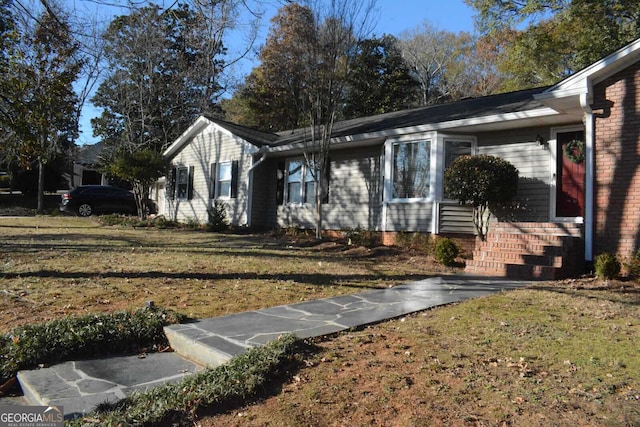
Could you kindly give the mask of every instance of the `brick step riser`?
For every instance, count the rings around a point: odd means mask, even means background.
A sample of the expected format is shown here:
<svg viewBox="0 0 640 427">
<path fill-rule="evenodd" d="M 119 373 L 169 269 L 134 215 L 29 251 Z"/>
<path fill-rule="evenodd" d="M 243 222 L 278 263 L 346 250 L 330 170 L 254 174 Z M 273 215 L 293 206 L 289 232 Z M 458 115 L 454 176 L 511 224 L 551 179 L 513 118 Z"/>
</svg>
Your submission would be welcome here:
<svg viewBox="0 0 640 427">
<path fill-rule="evenodd" d="M 486 236 L 486 242 L 500 242 L 504 241 L 519 242 L 540 242 L 546 244 L 564 244 L 572 241 L 577 238 L 566 236 L 540 235 L 520 235 L 509 233 L 501 233 L 497 234 L 491 234 Z"/>
<path fill-rule="evenodd" d="M 521 236 L 539 235 L 542 236 L 558 237 L 581 238 L 582 236 L 582 232 L 568 232 L 553 230 L 545 230 L 537 228 L 530 229 L 515 230 L 505 229 L 493 229 L 486 235 L 497 234 L 505 234 Z"/>
<path fill-rule="evenodd" d="M 557 254 L 561 254 L 566 253 L 568 248 L 565 246 L 536 245 L 507 243 L 498 243 L 494 242 L 475 246 L 477 252 L 505 252 L 529 254 L 546 254 L 550 253 Z"/>
<path fill-rule="evenodd" d="M 582 225 L 576 224 L 535 223 L 495 223 L 491 225 L 490 233 L 526 234 L 545 234 L 549 235 L 568 236 L 578 238 L 582 238 L 583 234 L 583 229 Z"/>
<path fill-rule="evenodd" d="M 497 276 L 513 278 L 530 279 L 553 280 L 561 277 L 561 270 L 553 267 L 529 266 L 525 265 L 497 264 L 490 266 L 481 266 L 467 265 L 466 273 L 490 276 Z"/>
<path fill-rule="evenodd" d="M 495 262 L 508 264 L 525 265 L 540 266 L 563 267 L 563 258 L 559 256 L 531 255 L 526 255 L 524 256 L 512 254 L 478 254 L 474 253 L 473 259 L 478 261 Z"/>
</svg>

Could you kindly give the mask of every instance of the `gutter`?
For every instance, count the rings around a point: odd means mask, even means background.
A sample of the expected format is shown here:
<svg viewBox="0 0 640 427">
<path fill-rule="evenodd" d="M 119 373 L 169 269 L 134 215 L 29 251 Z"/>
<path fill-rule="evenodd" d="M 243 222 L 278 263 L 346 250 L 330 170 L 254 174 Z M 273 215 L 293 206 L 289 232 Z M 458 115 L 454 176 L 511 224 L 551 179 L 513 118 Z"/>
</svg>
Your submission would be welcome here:
<svg viewBox="0 0 640 427">
<path fill-rule="evenodd" d="M 580 95 L 580 105 L 585 114 L 584 118 L 585 134 L 585 146 L 586 150 L 585 155 L 586 166 L 585 193 L 585 208 L 584 227 L 585 249 L 585 259 L 588 263 L 593 261 L 594 221 L 594 181 L 595 177 L 594 173 L 595 169 L 594 132 L 594 114 L 590 104 L 592 103 L 593 93 L 591 81 L 588 78 L 586 84 L 588 90 Z"/>
<path fill-rule="evenodd" d="M 252 164 L 248 171 L 248 184 L 247 195 L 248 199 L 247 204 L 247 227 L 252 227 L 252 217 L 253 195 L 253 186 L 254 170 L 261 164 L 265 161 L 267 157 L 267 153 L 263 151 L 261 158 L 256 162 Z"/>
</svg>

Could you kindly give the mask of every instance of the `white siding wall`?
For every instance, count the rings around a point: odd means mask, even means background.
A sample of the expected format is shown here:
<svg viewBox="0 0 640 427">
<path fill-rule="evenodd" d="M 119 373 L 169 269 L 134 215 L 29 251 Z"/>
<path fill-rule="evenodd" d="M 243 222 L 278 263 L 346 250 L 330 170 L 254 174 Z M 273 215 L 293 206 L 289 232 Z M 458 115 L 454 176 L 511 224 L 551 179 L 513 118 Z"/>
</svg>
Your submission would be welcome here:
<svg viewBox="0 0 640 427">
<path fill-rule="evenodd" d="M 412 203 L 389 203 L 387 206 L 387 220 L 386 231 L 396 231 L 423 232 L 427 233 L 432 231 L 432 216 L 433 202 L 414 202 Z"/>
<path fill-rule="evenodd" d="M 538 145 L 535 141 L 536 134 L 549 135 L 549 129 L 525 129 L 523 130 L 513 131 L 481 135 L 478 140 L 478 148 L 479 154 L 493 155 L 509 161 L 518 169 L 520 178 L 518 192 L 516 199 L 518 206 L 517 210 L 496 213 L 500 219 L 526 221 L 549 221 L 550 185 L 550 154 L 547 147 Z"/>
<path fill-rule="evenodd" d="M 252 156 L 247 151 L 249 145 L 219 130 L 214 126 L 210 125 L 192 139 L 183 148 L 171 161 L 174 166 L 194 167 L 192 196 L 191 200 L 166 198 L 165 213 L 169 218 L 183 222 L 195 220 L 203 224 L 207 222 L 208 217 L 207 212 L 213 202 L 210 198 L 210 172 L 212 163 L 238 161 L 237 186 L 237 197 L 233 199 L 223 199 L 227 212 L 228 219 L 232 225 L 247 225 L 247 209 L 248 205 L 247 192 L 247 178 Z"/>
<path fill-rule="evenodd" d="M 376 230 L 380 228 L 380 220 L 382 192 L 381 171 L 381 145 L 357 150 L 346 150 L 336 151 L 331 154 L 329 193 L 329 203 L 323 205 L 323 229 L 339 230 L 359 228 Z M 310 205 L 288 205 L 277 206 L 277 225 L 281 227 L 292 227 L 315 228 L 315 207 Z M 271 187 L 275 193 L 275 182 Z"/>
</svg>

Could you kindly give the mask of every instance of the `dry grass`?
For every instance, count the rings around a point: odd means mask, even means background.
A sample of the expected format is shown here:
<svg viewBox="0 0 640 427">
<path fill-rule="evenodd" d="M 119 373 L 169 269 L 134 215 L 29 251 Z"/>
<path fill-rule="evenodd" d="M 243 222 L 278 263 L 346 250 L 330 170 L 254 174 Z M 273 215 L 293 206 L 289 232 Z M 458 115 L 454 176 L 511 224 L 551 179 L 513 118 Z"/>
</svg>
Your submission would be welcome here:
<svg viewBox="0 0 640 427">
<path fill-rule="evenodd" d="M 637 288 L 628 292 L 607 290 L 573 291 L 568 287 L 547 287 L 515 291 L 440 308 L 343 334 L 318 342 L 316 351 L 306 359 L 306 367 L 297 372 L 282 388 L 256 402 L 221 415 L 203 418 L 203 426 L 519 426 L 639 426 L 640 421 L 640 300 Z"/>
<path fill-rule="evenodd" d="M 383 248 L 372 250 L 350 247 L 334 242 L 314 244 L 303 238 L 298 240 L 278 235 L 225 235 L 194 231 L 139 229 L 103 226 L 91 219 L 63 217 L 33 217 L 29 218 L 0 218 L 0 333 L 20 324 L 39 322 L 69 315 L 113 311 L 144 306 L 146 301 L 153 300 L 157 306 L 173 309 L 192 318 L 210 317 L 300 301 L 356 292 L 368 288 L 387 287 L 433 274 L 435 270 L 450 271 L 432 263 L 422 254 L 401 252 Z"/>
<path fill-rule="evenodd" d="M 640 426 L 640 286 L 630 282 L 612 282 L 610 288 L 591 278 L 574 281 L 552 282 L 428 311 L 316 341 L 314 351 L 305 356 L 304 366 L 255 401 L 216 415 L 202 413 L 201 425 L 280 426 L 571 426 Z M 164 230 L 145 230 L 103 227 L 91 220 L 71 218 L 43 218 L 17 219 L 0 218 L 0 327 L 5 331 L 14 326 L 78 313 L 111 311 L 142 306 L 147 299 L 192 317 L 207 317 L 327 296 L 357 292 L 365 288 L 386 287 L 438 273 L 440 268 L 423 255 L 390 249 L 365 250 L 335 243 L 311 244 L 307 241 L 267 235 L 247 236 Z"/>
</svg>

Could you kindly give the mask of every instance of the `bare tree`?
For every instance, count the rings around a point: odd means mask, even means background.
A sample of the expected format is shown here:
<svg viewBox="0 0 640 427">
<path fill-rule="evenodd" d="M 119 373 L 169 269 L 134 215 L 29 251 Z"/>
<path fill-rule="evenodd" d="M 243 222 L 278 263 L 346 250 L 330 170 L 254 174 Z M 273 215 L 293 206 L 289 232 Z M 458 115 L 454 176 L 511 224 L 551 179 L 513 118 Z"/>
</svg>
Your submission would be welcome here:
<svg viewBox="0 0 640 427">
<path fill-rule="evenodd" d="M 444 81 L 445 71 L 455 52 L 455 34 L 437 29 L 427 22 L 415 29 L 406 31 L 401 34 L 399 43 L 403 58 L 412 71 L 415 77 L 420 83 L 422 95 L 421 103 L 426 106 L 436 103 L 445 96 Z"/>
<path fill-rule="evenodd" d="M 323 225 L 323 202 L 328 193 L 326 175 L 328 170 L 334 125 L 338 117 L 344 95 L 344 90 L 358 44 L 370 34 L 374 23 L 374 14 L 375 0 L 360 1 L 356 0 L 308 0 L 301 2 L 313 12 L 316 37 L 310 39 L 306 57 L 302 59 L 306 64 L 305 89 L 301 107 L 307 117 L 310 126 L 306 136 L 304 154 L 306 163 L 313 176 L 315 183 L 316 238 L 320 239 Z"/>
</svg>

